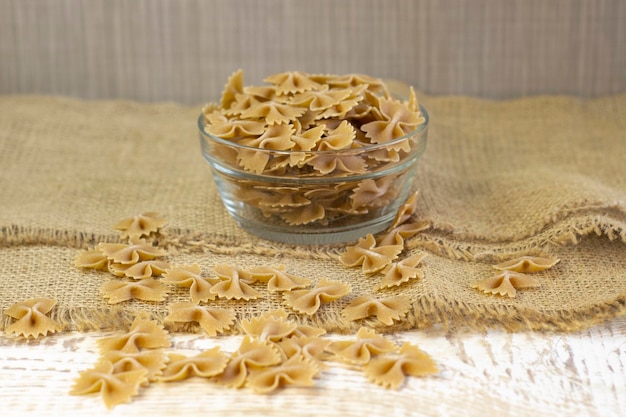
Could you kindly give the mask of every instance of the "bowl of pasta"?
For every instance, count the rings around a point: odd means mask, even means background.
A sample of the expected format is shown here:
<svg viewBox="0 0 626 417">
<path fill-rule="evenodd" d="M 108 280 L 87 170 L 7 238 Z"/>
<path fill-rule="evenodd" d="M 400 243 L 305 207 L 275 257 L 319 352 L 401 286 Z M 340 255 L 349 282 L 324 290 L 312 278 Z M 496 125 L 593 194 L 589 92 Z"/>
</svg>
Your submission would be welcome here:
<svg viewBox="0 0 626 417">
<path fill-rule="evenodd" d="M 380 232 L 390 225 L 399 208 L 413 192 L 417 164 L 426 147 L 429 115 L 418 103 L 412 87 L 407 98 L 395 98 L 382 80 L 361 74 L 335 75 L 313 75 L 301 72 L 285 72 L 266 77 L 263 86 L 244 86 L 242 71 L 237 71 L 228 78 L 219 103 L 205 104 L 198 119 L 198 124 L 202 155 L 210 166 L 218 192 L 227 211 L 246 231 L 266 239 L 297 244 L 326 244 L 353 241 L 368 234 Z"/>
</svg>

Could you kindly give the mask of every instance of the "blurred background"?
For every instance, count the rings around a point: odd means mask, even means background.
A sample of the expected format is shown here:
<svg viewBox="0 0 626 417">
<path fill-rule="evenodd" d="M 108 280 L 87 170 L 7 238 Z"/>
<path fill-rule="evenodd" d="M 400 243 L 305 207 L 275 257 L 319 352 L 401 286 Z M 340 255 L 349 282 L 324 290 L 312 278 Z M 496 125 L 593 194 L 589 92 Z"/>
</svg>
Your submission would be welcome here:
<svg viewBox="0 0 626 417">
<path fill-rule="evenodd" d="M 91 99 L 127 99 L 141 101 L 170 101 L 193 105 L 217 99 L 229 75 L 239 68 L 244 70 L 244 84 L 260 84 L 266 75 L 291 70 L 315 73 L 360 73 L 407 82 L 423 93 L 442 95 L 468 95 L 497 99 L 543 94 L 563 94 L 590 97 L 626 92 L 626 0 L 198 0 L 0 0 L 0 94 L 55 94 Z"/>
</svg>

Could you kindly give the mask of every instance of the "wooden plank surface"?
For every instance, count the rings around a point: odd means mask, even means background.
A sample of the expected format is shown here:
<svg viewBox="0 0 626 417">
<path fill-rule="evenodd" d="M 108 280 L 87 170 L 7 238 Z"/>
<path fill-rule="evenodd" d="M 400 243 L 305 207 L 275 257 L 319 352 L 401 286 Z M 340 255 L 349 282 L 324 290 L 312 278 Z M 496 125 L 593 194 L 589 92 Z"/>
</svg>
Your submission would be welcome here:
<svg viewBox="0 0 626 417">
<path fill-rule="evenodd" d="M 437 376 L 410 379 L 399 391 L 386 390 L 372 384 L 358 371 L 332 363 L 313 388 L 287 388 L 270 395 L 253 394 L 248 388 L 236 390 L 221 387 L 203 379 L 196 378 L 177 383 L 155 383 L 141 390 L 131 403 L 107 410 L 99 396 L 70 396 L 68 392 L 79 372 L 92 366 L 99 356 L 96 340 L 108 333 L 67 333 L 48 337 L 38 341 L 20 341 L 0 336 L 0 408 L 2 416 L 79 415 L 129 416 L 134 415 L 167 416 L 174 415 L 197 416 L 214 415 L 225 416 L 284 415 L 313 416 L 329 415 L 358 416 L 373 415 L 406 416 L 475 416 L 492 415 L 525 416 L 571 415 L 582 416 L 620 416 L 626 406 L 626 316 L 573 334 L 525 332 L 512 333 L 496 330 L 483 333 L 445 331 L 441 329 L 406 332 L 391 336 L 398 344 L 409 340 L 436 359 L 441 371 Z M 197 335 L 173 335 L 173 350 L 191 354 L 216 346 L 227 352 L 235 351 L 241 340 L 240 336 L 210 338 Z M 328 335 L 334 340 L 347 336 Z"/>
</svg>

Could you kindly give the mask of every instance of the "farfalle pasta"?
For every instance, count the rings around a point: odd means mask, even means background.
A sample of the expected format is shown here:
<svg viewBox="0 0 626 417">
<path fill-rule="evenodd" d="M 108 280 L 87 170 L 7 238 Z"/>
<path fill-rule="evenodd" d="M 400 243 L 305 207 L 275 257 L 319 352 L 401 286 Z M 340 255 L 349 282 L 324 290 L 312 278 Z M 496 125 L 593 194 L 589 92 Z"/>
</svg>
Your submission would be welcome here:
<svg viewBox="0 0 626 417">
<path fill-rule="evenodd" d="M 119 404 L 130 402 L 132 397 L 138 394 L 140 386 L 146 382 L 148 371 L 145 369 L 139 369 L 130 371 L 116 372 L 114 366 L 111 362 L 99 362 L 94 368 L 81 372 L 70 391 L 70 395 L 83 395 L 95 393 L 100 393 L 107 408 L 112 408 Z"/>
<path fill-rule="evenodd" d="M 331 302 L 339 299 L 347 295 L 351 292 L 351 288 L 349 284 L 339 280 L 329 280 L 323 277 L 314 288 L 308 289 L 296 290 L 283 293 L 284 303 L 300 314 L 312 315 L 316 313 L 323 303 Z"/>
<path fill-rule="evenodd" d="M 245 336 L 238 350 L 230 356 L 229 361 L 223 372 L 219 375 L 218 380 L 223 385 L 234 388 L 238 388 L 244 385 L 251 370 L 260 369 L 281 363 L 281 356 L 277 348 L 271 342 L 254 339 L 249 336 Z"/>
<path fill-rule="evenodd" d="M 362 267 L 363 272 L 368 273 L 374 273 L 383 269 L 392 263 L 403 250 L 403 246 L 397 244 L 382 246 L 378 246 L 376 240 L 373 235 L 369 234 L 364 238 L 360 238 L 357 244 L 347 247 L 346 251 L 340 255 L 339 259 L 342 264 L 349 267 Z"/>
<path fill-rule="evenodd" d="M 492 266 L 501 272 L 497 274 L 481 280 L 472 284 L 472 287 L 486 294 L 505 296 L 512 298 L 516 296 L 518 289 L 535 288 L 541 285 L 539 280 L 528 274 L 533 274 L 544 271 L 551 268 L 557 264 L 560 260 L 556 258 L 543 256 L 527 256 L 527 255 L 508 260 Z"/>
<path fill-rule="evenodd" d="M 216 299 L 216 294 L 210 292 L 212 286 L 220 280 L 216 278 L 202 276 L 200 266 L 196 264 L 170 268 L 164 273 L 162 282 L 188 288 L 192 302 L 196 304 Z"/>
<path fill-rule="evenodd" d="M 272 392 L 281 386 L 287 385 L 302 386 L 306 387 L 314 385 L 314 378 L 319 372 L 319 370 L 314 362 L 308 360 L 302 356 L 296 355 L 291 357 L 279 365 L 257 370 L 253 370 L 249 378 L 249 384 L 255 392 L 264 394 Z"/>
<path fill-rule="evenodd" d="M 396 351 L 398 348 L 393 342 L 376 333 L 372 330 L 362 326 L 357 333 L 356 340 L 338 341 L 333 342 L 328 346 L 327 350 L 335 355 L 337 359 L 343 362 L 360 365 L 367 364 L 373 356 L 383 353 Z"/>
<path fill-rule="evenodd" d="M 369 295 L 365 295 L 356 298 L 347 306 L 342 311 L 342 317 L 350 321 L 355 321 L 375 317 L 381 323 L 388 326 L 393 325 L 395 321 L 399 321 L 406 316 L 411 306 L 411 300 L 406 296 L 395 296 L 377 299 Z"/>
<path fill-rule="evenodd" d="M 143 349 L 150 349 L 165 348 L 170 346 L 170 341 L 168 333 L 160 324 L 140 316 L 135 318 L 128 331 L 123 334 L 106 337 L 98 340 L 97 343 L 104 355 L 111 351 L 119 351 L 131 353 L 136 353 Z"/>
<path fill-rule="evenodd" d="M 169 355 L 169 362 L 163 372 L 158 378 L 159 381 L 166 382 L 179 381 L 194 376 L 208 378 L 216 376 L 222 373 L 225 368 L 228 361 L 228 356 L 220 351 L 219 346 L 190 357 L 184 355 L 173 353 Z"/>
<path fill-rule="evenodd" d="M 27 338 L 37 338 L 52 333 L 58 332 L 62 330 L 62 325 L 51 318 L 47 315 L 54 307 L 57 303 L 55 299 L 41 298 L 35 298 L 19 302 L 12 305 L 4 311 L 6 315 L 16 320 L 16 321 L 7 326 L 5 330 L 6 334 L 20 336 Z"/>
<path fill-rule="evenodd" d="M 414 376 L 419 377 L 427 375 L 435 374 L 439 372 L 437 365 L 428 354 L 420 349 L 416 346 L 406 342 L 402 346 L 397 353 L 389 353 L 374 358 L 363 366 L 363 370 L 366 376 L 373 382 L 386 388 L 395 389 L 399 388 L 406 378 L 406 376 Z"/>
<path fill-rule="evenodd" d="M 243 81 L 243 74 L 240 70 L 231 75 L 224 88 L 219 104 L 206 105 L 199 120 L 205 156 L 214 167 L 216 176 L 228 173 L 220 181 L 222 198 L 235 201 L 249 190 L 249 180 L 256 179 L 255 200 L 245 200 L 249 211 L 242 212 L 248 220 L 311 228 L 317 225 L 348 225 L 378 218 L 395 210 L 408 194 L 408 184 L 413 175 L 413 163 L 422 151 L 424 135 L 419 129 L 428 123 L 412 89 L 408 100 L 393 97 L 381 79 L 359 74 L 338 75 L 324 74 L 309 74 L 297 71 L 274 74 L 265 78 L 265 85 L 246 86 Z M 307 203 L 297 208 L 291 206 L 267 206 L 274 198 L 273 184 L 294 183 L 297 189 L 289 192 L 301 199 L 308 192 Z M 343 185 L 333 199 L 320 198 L 314 191 L 326 189 L 333 184 Z"/>
<path fill-rule="evenodd" d="M 108 304 L 115 304 L 130 300 L 136 299 L 144 301 L 159 302 L 164 301 L 168 293 L 168 289 L 158 280 L 151 278 L 136 281 L 130 280 L 112 280 L 108 281 L 101 286 L 101 292 L 104 298 L 108 299 Z"/>
<path fill-rule="evenodd" d="M 214 336 L 231 328 L 236 319 L 235 311 L 223 309 L 214 307 L 198 305 L 194 303 L 182 302 L 169 305 L 170 314 L 164 318 L 164 323 L 197 323 L 209 336 Z"/>
</svg>

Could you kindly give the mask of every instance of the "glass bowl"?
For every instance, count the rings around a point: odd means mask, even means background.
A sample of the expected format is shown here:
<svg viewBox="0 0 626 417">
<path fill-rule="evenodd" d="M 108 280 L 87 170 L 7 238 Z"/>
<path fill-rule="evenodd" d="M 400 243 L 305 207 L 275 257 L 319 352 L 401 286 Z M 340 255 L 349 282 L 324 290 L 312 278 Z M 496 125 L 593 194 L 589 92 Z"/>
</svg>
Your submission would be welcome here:
<svg viewBox="0 0 626 417">
<path fill-rule="evenodd" d="M 210 166 L 218 192 L 227 211 L 246 231 L 265 239 L 295 244 L 328 244 L 355 241 L 369 233 L 375 234 L 384 230 L 391 224 L 399 208 L 414 191 L 414 179 L 418 161 L 425 150 L 429 117 L 425 109 L 419 105 L 425 121 L 409 134 L 382 144 L 370 144 L 357 148 L 317 151 L 284 151 L 245 146 L 210 134 L 206 131 L 203 113 L 197 118 L 202 154 Z M 253 166 L 265 166 L 262 170 L 251 169 L 244 161 L 253 161 Z M 367 166 L 366 171 L 353 168 Z"/>
</svg>

